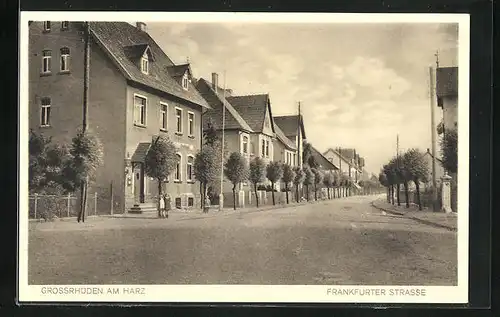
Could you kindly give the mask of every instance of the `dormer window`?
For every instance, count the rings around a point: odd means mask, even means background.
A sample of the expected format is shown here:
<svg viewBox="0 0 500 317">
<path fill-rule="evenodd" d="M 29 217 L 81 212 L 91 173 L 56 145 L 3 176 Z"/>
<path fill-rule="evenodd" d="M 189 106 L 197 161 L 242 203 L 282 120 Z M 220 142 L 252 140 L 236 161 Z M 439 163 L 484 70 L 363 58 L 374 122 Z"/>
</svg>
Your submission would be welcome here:
<svg viewBox="0 0 500 317">
<path fill-rule="evenodd" d="M 188 90 L 189 81 L 187 73 L 186 72 L 183 76 L 182 81 L 182 85 L 183 89 Z"/>
<path fill-rule="evenodd" d="M 51 29 L 51 21 L 44 21 L 43 24 L 43 29 L 45 32 L 49 32 Z"/>
<path fill-rule="evenodd" d="M 144 54 L 141 58 L 141 72 L 145 74 L 149 74 L 149 59 L 147 54 Z"/>
</svg>

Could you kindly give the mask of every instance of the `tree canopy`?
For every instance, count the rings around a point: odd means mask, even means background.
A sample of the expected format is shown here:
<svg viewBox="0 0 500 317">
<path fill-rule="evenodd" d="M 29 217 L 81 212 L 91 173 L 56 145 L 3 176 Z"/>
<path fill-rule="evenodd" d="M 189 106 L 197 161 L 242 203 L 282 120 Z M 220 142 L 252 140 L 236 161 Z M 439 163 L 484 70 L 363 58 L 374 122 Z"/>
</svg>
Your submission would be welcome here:
<svg viewBox="0 0 500 317">
<path fill-rule="evenodd" d="M 225 162 L 224 169 L 224 174 L 229 181 L 235 186 L 240 183 L 246 181 L 248 178 L 248 168 L 247 163 L 245 159 L 240 152 L 234 152 L 230 154 L 229 159 Z"/>
<path fill-rule="evenodd" d="M 173 142 L 166 136 L 161 135 L 153 138 L 151 145 L 144 159 L 145 165 L 145 171 L 146 175 L 162 182 L 172 173 L 178 162 L 177 149 Z"/>
<path fill-rule="evenodd" d="M 440 144 L 442 155 L 443 167 L 450 173 L 456 173 L 458 164 L 458 135 L 456 130 L 452 130 L 450 129 L 445 132 Z"/>
</svg>

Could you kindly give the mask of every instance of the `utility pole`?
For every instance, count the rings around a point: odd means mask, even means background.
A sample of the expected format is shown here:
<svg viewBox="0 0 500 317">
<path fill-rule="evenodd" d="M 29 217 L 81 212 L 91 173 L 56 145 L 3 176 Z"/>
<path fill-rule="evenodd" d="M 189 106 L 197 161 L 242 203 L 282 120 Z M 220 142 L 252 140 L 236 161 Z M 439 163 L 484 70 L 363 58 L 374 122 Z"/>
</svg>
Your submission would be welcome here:
<svg viewBox="0 0 500 317">
<path fill-rule="evenodd" d="M 225 104 L 226 82 L 226 71 L 224 71 L 224 84 L 222 102 L 223 111 L 222 116 L 222 134 L 221 155 L 221 173 L 220 186 L 219 207 L 219 211 L 223 210 L 223 188 L 224 166 L 224 156 L 225 134 Z"/>
<path fill-rule="evenodd" d="M 430 85 L 430 95 L 431 117 L 431 137 L 432 143 L 431 147 L 432 151 L 432 176 L 433 190 L 432 194 L 433 206 L 433 211 L 436 211 L 437 192 L 436 169 L 436 134 L 435 115 L 434 110 L 435 112 L 435 97 L 434 93 L 435 89 L 435 77 L 434 70 L 432 66 L 429 67 Z M 436 63 L 438 66 L 438 61 Z"/>
</svg>

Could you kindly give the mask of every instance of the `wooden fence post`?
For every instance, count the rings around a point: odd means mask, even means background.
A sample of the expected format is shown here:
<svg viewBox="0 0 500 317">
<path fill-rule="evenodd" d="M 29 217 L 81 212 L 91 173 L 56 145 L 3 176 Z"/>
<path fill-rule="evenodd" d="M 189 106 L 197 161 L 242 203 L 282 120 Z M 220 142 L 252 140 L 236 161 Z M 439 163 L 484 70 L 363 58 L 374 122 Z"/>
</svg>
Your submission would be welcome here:
<svg viewBox="0 0 500 317">
<path fill-rule="evenodd" d="M 71 201 L 71 193 L 68 193 L 67 202 L 67 216 L 69 219 L 70 215 Z"/>
<path fill-rule="evenodd" d="M 95 192 L 94 197 L 94 214 L 97 215 L 97 192 Z"/>
<path fill-rule="evenodd" d="M 37 198 L 38 194 L 36 192 L 34 195 L 34 219 L 37 219 Z"/>
</svg>

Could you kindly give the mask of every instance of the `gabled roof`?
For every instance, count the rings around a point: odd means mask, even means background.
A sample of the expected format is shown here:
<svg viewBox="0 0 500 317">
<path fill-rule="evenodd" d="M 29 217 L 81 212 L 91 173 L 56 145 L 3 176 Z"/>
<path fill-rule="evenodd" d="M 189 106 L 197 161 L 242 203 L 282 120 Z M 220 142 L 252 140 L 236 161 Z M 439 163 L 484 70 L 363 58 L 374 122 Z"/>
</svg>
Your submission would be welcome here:
<svg viewBox="0 0 500 317">
<path fill-rule="evenodd" d="M 122 73 L 127 80 L 146 86 L 203 107 L 210 108 L 206 102 L 192 85 L 186 91 L 165 69 L 170 66 L 175 66 L 173 62 L 149 35 L 149 34 L 126 22 L 89 22 L 90 30 L 93 37 L 97 43 L 111 59 Z M 147 49 L 155 59 L 149 65 L 149 74 L 143 74 L 136 63 L 131 58 L 140 52 L 144 47 L 143 54 Z"/>
<path fill-rule="evenodd" d="M 315 158 L 317 163 L 319 164 L 322 169 L 327 170 L 339 170 L 339 169 L 336 165 L 331 162 L 320 152 L 312 146 L 311 147 L 311 155 Z"/>
<path fill-rule="evenodd" d="M 437 97 L 456 96 L 458 95 L 458 67 L 443 67 L 437 68 L 436 75 L 436 93 Z"/>
<path fill-rule="evenodd" d="M 297 150 L 297 147 L 295 143 L 291 141 L 277 125 L 275 125 L 275 131 L 277 139 L 282 142 L 285 146 L 286 147 L 291 150 Z"/>
<path fill-rule="evenodd" d="M 190 69 L 190 64 L 182 64 L 180 65 L 176 65 L 168 66 L 166 67 L 167 71 L 170 75 L 171 76 L 175 78 L 176 77 L 182 77 L 187 71 L 190 77 L 191 75 L 192 77 L 191 67 Z"/>
<path fill-rule="evenodd" d="M 212 88 L 212 84 L 203 78 L 201 78 L 196 81 L 196 87 L 199 92 L 211 107 L 212 109 L 206 111 L 203 115 L 203 123 L 205 128 L 210 119 L 215 124 L 217 129 L 222 129 L 222 124 L 223 110 L 222 105 L 224 105 L 226 109 L 225 114 L 225 129 L 236 129 L 249 132 L 253 132 L 252 128 L 248 124 L 227 100 L 219 93 L 215 92 Z"/>
<path fill-rule="evenodd" d="M 123 47 L 126 56 L 131 60 L 135 62 L 136 61 L 145 54 L 148 54 L 148 57 L 153 61 L 155 60 L 151 50 L 148 44 L 133 44 L 135 45 L 131 45 Z"/>
<path fill-rule="evenodd" d="M 275 131 L 274 126 L 269 100 L 269 94 L 260 94 L 258 95 L 232 96 L 227 98 L 227 101 L 232 104 L 235 109 L 236 109 L 243 119 L 247 122 L 254 132 L 258 132 L 259 133 L 263 132 L 267 109 L 269 112 L 272 130 Z"/>
<path fill-rule="evenodd" d="M 139 143 L 134 153 L 131 158 L 131 162 L 139 162 L 144 163 L 145 158 L 147 153 L 149 150 L 151 143 L 149 142 L 143 142 Z"/>
<path fill-rule="evenodd" d="M 289 115 L 285 116 L 275 116 L 274 119 L 276 125 L 278 125 L 287 136 L 297 136 L 298 124 L 300 124 L 301 132 L 304 139 L 306 139 L 306 137 L 303 120 L 303 116 L 301 115 Z"/>
</svg>

